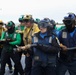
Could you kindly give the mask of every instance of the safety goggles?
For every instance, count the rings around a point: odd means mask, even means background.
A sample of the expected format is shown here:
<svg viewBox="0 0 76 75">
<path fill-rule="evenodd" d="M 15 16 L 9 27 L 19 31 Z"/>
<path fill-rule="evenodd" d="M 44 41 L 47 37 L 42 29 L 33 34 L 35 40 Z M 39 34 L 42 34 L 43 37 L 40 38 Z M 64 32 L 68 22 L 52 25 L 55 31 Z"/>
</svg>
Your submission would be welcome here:
<svg viewBox="0 0 76 75">
<path fill-rule="evenodd" d="M 63 20 L 64 24 L 67 25 L 71 25 L 73 22 L 73 20 Z"/>
<path fill-rule="evenodd" d="M 22 21 L 27 23 L 31 21 L 28 19 L 25 19 Z"/>
<path fill-rule="evenodd" d="M 47 28 L 48 25 L 44 23 L 42 23 L 38 26 L 41 28 Z"/>
</svg>

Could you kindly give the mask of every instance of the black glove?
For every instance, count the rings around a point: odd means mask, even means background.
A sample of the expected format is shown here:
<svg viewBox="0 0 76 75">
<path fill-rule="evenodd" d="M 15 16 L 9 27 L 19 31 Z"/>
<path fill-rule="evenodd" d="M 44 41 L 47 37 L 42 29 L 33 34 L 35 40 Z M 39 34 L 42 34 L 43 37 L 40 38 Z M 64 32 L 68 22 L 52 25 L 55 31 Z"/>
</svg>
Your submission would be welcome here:
<svg viewBox="0 0 76 75">
<path fill-rule="evenodd" d="M 33 47 L 40 49 L 44 46 L 42 44 L 38 44 L 38 43 Z"/>
<path fill-rule="evenodd" d="M 12 40 L 8 38 L 7 40 L 6 38 L 6 41 L 11 42 Z"/>
<path fill-rule="evenodd" d="M 56 48 L 53 46 L 46 45 L 38 44 L 36 44 L 38 45 L 34 47 L 37 48 L 37 49 L 46 53 L 54 53 L 58 52 L 57 48 Z"/>
<path fill-rule="evenodd" d="M 0 40 L 0 44 L 4 44 L 6 42 L 4 40 Z"/>
<path fill-rule="evenodd" d="M 10 40 L 11 39 L 6 39 L 5 42 L 5 44 L 9 44 Z"/>
</svg>

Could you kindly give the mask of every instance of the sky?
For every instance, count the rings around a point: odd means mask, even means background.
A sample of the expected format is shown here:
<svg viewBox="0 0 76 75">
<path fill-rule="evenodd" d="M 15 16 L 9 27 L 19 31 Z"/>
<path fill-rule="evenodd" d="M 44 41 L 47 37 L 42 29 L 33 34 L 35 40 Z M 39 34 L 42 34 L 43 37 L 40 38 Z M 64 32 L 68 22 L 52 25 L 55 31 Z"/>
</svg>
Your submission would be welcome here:
<svg viewBox="0 0 76 75">
<path fill-rule="evenodd" d="M 46 17 L 47 17 L 51 19 L 53 19 L 57 22 L 60 22 L 61 23 L 64 17 L 65 16 L 66 16 L 68 12 L 72 12 L 76 14 L 76 0 L 0 0 L 0 19 L 4 21 L 5 22 L 7 22 L 11 20 L 17 23 L 18 23 L 18 18 L 22 15 L 31 14 L 35 20 L 35 18 L 38 18 L 42 19 Z"/>
</svg>

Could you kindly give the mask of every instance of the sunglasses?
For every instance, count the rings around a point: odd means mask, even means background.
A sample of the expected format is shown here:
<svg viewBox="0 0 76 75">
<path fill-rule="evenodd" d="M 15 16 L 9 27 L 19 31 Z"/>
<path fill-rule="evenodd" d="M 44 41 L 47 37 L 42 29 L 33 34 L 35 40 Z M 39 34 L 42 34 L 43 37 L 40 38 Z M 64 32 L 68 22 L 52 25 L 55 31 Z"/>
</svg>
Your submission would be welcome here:
<svg viewBox="0 0 76 75">
<path fill-rule="evenodd" d="M 27 19 L 26 19 L 25 19 L 22 21 L 27 23 L 31 21 Z"/>
</svg>

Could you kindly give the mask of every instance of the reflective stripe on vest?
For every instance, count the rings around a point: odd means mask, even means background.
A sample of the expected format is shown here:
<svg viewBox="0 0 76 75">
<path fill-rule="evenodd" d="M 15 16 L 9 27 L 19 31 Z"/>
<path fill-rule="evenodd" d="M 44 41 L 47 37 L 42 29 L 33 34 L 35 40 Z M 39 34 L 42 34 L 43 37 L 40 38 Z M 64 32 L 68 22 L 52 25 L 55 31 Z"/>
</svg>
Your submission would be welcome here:
<svg viewBox="0 0 76 75">
<path fill-rule="evenodd" d="M 38 41 L 38 39 L 35 35 L 34 37 L 34 43 L 37 43 Z M 52 43 L 52 37 L 50 35 L 49 39 L 49 43 Z"/>
<path fill-rule="evenodd" d="M 15 33 L 14 32 L 14 37 L 13 38 L 15 39 L 17 34 Z M 6 33 L 6 37 L 8 37 L 9 36 L 7 32 Z"/>
</svg>

